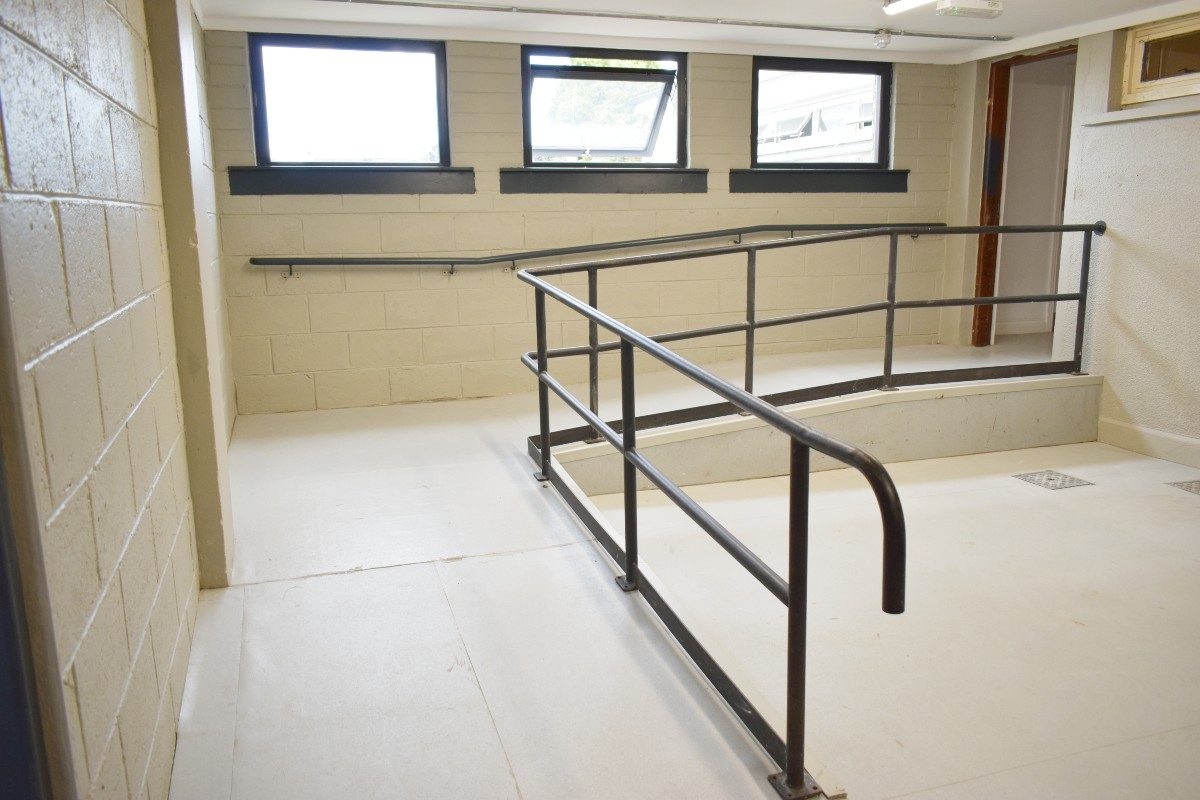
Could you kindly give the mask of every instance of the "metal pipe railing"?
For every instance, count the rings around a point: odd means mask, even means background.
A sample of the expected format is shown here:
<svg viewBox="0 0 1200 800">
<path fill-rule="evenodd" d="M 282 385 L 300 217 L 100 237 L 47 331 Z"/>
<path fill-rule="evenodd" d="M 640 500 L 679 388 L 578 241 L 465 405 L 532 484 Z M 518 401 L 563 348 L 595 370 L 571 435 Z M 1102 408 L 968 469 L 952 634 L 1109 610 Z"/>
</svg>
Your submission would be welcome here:
<svg viewBox="0 0 1200 800">
<path fill-rule="evenodd" d="M 939 380 L 966 380 L 1081 369 L 1091 238 L 1106 231 L 1104 222 L 1089 225 L 953 227 L 890 225 L 789 239 L 625 257 L 519 271 L 518 278 L 534 287 L 538 348 L 521 359 L 538 377 L 540 427 L 537 448 L 542 480 L 554 480 L 547 398 L 551 390 L 585 420 L 593 435 L 610 443 L 622 455 L 625 522 L 624 575 L 616 579 L 625 591 L 641 590 L 667 626 L 782 768 L 770 781 L 783 798 L 808 797 L 819 788 L 804 768 L 809 476 L 812 449 L 860 471 L 872 489 L 883 523 L 882 609 L 893 615 L 904 612 L 906 535 L 902 504 L 887 470 L 871 454 L 787 416 L 774 405 L 753 394 L 755 333 L 760 328 L 877 311 L 886 311 L 883 372 L 879 379 L 860 382 L 881 389 Z M 788 578 L 786 582 L 637 449 L 634 395 L 634 349 L 647 354 L 724 399 L 730 408 L 754 416 L 790 438 Z M 640 472 L 788 608 L 786 739 L 780 740 L 639 571 L 636 475 Z M 1058 233 L 1084 233 L 1083 261 L 1078 292 L 1000 297 L 896 300 L 899 236 Z M 906 309 L 1078 300 L 1075 358 L 1071 361 L 893 375 L 896 311 Z M 598 270 L 732 254 L 746 253 L 746 315 L 742 322 L 648 336 L 598 310 Z M 880 237 L 889 239 L 886 299 L 878 302 L 759 320 L 756 299 L 757 253 L 762 250 Z M 665 347 L 664 343 L 739 331 L 746 334 L 745 388 L 736 387 Z M 587 347 L 547 348 L 545 301 L 548 296 L 583 316 L 590 327 Z M 618 431 L 598 414 L 598 355 L 616 349 L 621 353 L 621 418 Z M 589 401 L 586 405 L 547 372 L 551 357 L 589 356 Z M 588 302 L 584 302 L 545 278 L 584 271 L 588 274 Z M 599 525 L 591 526 L 612 553 L 622 552 Z M 616 336 L 613 341 L 599 342 L 599 327 Z"/>
<path fill-rule="evenodd" d="M 474 267 L 510 264 L 515 267 L 516 263 L 590 253 L 640 248 L 732 237 L 740 244 L 745 236 L 767 233 L 787 232 L 790 238 L 798 232 L 841 231 L 883 227 L 887 224 L 872 223 L 826 224 L 799 223 L 795 224 L 766 224 L 651 237 L 611 242 L 476 256 L 278 256 L 254 256 L 249 258 L 249 264 L 256 266 L 283 266 L 291 268 L 301 266 L 449 266 L 452 272 L 459 267 Z"/>
<path fill-rule="evenodd" d="M 769 240 L 700 249 L 680 250 L 542 267 L 532 268 L 525 271 L 536 276 L 565 274 L 594 269 L 604 269 L 674 261 L 744 252 L 750 249 L 761 251 L 807 245 L 820 244 L 896 235 L 900 236 L 1001 234 L 1005 233 L 1022 234 L 1075 232 L 1104 234 L 1107 225 L 1102 221 L 1087 225 L 950 226 L 937 224 L 901 225 L 858 225 L 814 226 L 834 229 L 839 232 Z M 803 226 L 796 226 L 793 230 L 804 230 Z"/>
</svg>

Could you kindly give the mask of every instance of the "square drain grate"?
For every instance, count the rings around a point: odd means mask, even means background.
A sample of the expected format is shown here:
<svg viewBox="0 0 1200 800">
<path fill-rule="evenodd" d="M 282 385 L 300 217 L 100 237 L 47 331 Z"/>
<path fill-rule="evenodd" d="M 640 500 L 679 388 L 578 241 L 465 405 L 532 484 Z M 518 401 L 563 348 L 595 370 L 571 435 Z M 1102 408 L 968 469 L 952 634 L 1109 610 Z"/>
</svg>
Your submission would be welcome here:
<svg viewBox="0 0 1200 800">
<path fill-rule="evenodd" d="M 1175 482 L 1167 484 L 1169 485 L 1200 496 L 1200 480 L 1194 480 L 1192 481 Z"/>
<path fill-rule="evenodd" d="M 1014 475 L 1013 477 L 1043 488 L 1054 490 L 1094 485 L 1091 482 L 1052 470 L 1041 471 Z"/>
</svg>

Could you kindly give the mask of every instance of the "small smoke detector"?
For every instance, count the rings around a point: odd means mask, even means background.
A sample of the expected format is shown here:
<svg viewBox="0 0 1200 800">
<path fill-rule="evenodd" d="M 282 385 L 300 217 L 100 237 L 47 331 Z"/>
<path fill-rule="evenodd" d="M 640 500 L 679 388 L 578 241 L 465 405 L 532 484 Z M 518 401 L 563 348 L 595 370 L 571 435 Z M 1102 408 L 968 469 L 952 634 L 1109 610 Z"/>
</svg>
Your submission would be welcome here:
<svg viewBox="0 0 1200 800">
<path fill-rule="evenodd" d="M 936 14 L 940 16 L 947 16 L 977 18 L 993 19 L 1001 15 L 1003 11 L 1003 3 L 999 0 L 938 0 Z"/>
</svg>

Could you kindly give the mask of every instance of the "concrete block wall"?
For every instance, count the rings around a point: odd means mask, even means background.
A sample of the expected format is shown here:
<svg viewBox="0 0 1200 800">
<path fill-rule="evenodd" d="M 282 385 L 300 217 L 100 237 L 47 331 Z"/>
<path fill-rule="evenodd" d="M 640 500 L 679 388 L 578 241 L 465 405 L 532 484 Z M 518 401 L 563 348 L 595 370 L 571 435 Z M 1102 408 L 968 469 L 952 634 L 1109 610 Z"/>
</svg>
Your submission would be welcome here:
<svg viewBox="0 0 1200 800">
<path fill-rule="evenodd" d="M 1109 93 L 1115 82 L 1113 52 L 1123 52 L 1123 34 L 1110 32 L 1080 38 L 1065 213 L 1067 221 L 1106 220 L 1110 227 L 1105 236 L 1094 239 L 1084 347 L 1084 370 L 1106 376 L 1100 405 L 1099 440 L 1121 447 L 1200 468 L 1200 398 L 1195 381 L 1200 369 L 1200 337 L 1196 332 L 1195 315 L 1200 282 L 1196 253 L 1200 245 L 1200 228 L 1190 216 L 1200 201 L 1200 163 L 1194 145 L 1200 138 L 1200 115 L 1173 115 L 1169 100 L 1140 106 L 1148 116 L 1115 124 L 1094 124 L 1112 110 Z M 1073 291 L 1078 285 L 1082 246 L 1081 237 L 1064 237 L 1059 291 Z M 1055 328 L 1056 356 L 1069 358 L 1075 335 L 1074 315 L 1059 314 Z"/>
<path fill-rule="evenodd" d="M 212 127 L 209 117 L 209 104 L 206 96 L 208 84 L 208 62 L 204 52 L 204 33 L 194 12 L 190 16 L 194 57 L 195 85 L 198 93 L 197 114 L 197 142 L 201 151 L 194 155 L 191 166 L 194 183 L 198 186 L 196 208 L 198 237 L 197 248 L 201 261 L 201 272 L 213 277 L 204 288 L 224 293 L 221 281 L 219 218 L 216 203 L 216 186 L 224 184 L 224 176 L 218 174 L 214 164 Z M 237 413 L 232 384 L 232 365 L 229 353 L 227 306 L 222 297 L 209 299 L 205 297 L 204 307 L 210 328 L 219 334 L 210 345 L 209 358 L 219 365 L 213 370 L 217 375 L 213 406 L 216 427 L 222 432 L 226 443 L 231 438 Z"/>
<path fill-rule="evenodd" d="M 532 291 L 502 267 L 448 273 L 443 269 L 305 268 L 298 279 L 247 265 L 251 255 L 470 255 L 608 241 L 764 223 L 941 222 L 947 217 L 956 86 L 953 66 L 897 64 L 893 164 L 912 170 L 907 194 L 729 194 L 728 169 L 749 166 L 751 57 L 697 53 L 689 55 L 691 164 L 710 169 L 708 193 L 685 195 L 500 195 L 498 169 L 522 164 L 520 47 L 512 44 L 449 42 L 447 48 L 452 163 L 476 169 L 475 195 L 229 196 L 224 167 L 255 163 L 245 33 L 207 31 L 209 98 L 238 413 L 252 413 L 494 395 L 533 388 L 532 378 L 517 360 L 534 345 Z M 744 258 L 726 258 L 606 272 L 601 279 L 600 306 L 650 333 L 729 321 L 744 315 Z M 885 290 L 886 244 L 875 241 L 763 253 L 760 257 L 760 316 L 882 299 Z M 768 329 L 759 336 L 762 353 L 880 345 L 883 314 Z M 902 244 L 901 296 L 939 296 L 945 261 L 945 241 L 934 237 Z M 742 357 L 741 338 L 727 336 L 676 344 L 679 350 L 702 362 Z M 914 311 L 897 315 L 901 343 L 930 343 L 937 339 L 938 314 Z M 585 343 L 587 325 L 551 302 L 550 346 Z M 585 360 L 557 361 L 554 372 L 573 382 L 585 375 Z M 612 357 L 603 359 L 606 373 L 617 367 Z"/>
<path fill-rule="evenodd" d="M 20 377 L 19 396 L 33 471 L 54 638 L 75 778 L 80 797 L 166 798 L 198 590 L 161 205 L 156 119 L 143 6 L 136 0 L 83 0 L 72 3 L 0 3 L 0 89 L 4 161 L 0 168 L 0 253 Z"/>
</svg>

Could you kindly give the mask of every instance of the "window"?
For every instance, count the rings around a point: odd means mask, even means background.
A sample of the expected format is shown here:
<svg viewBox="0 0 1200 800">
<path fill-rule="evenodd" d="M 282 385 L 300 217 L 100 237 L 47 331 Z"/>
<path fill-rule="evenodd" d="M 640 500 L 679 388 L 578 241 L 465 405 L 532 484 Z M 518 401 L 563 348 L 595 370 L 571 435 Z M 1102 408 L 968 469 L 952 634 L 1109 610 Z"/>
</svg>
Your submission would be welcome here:
<svg viewBox="0 0 1200 800">
<path fill-rule="evenodd" d="M 888 169 L 889 154 L 892 66 L 886 63 L 756 57 L 754 61 L 752 107 L 752 168 L 849 169 Z"/>
<path fill-rule="evenodd" d="M 685 84 L 686 57 L 682 54 L 569 48 L 524 47 L 523 52 L 525 151 L 525 166 L 683 167 L 686 161 Z"/>
<path fill-rule="evenodd" d="M 1123 105 L 1169 98 L 1200 94 L 1200 16 L 1195 16 L 1138 27 L 1129 31 L 1122 96 Z"/>
<path fill-rule="evenodd" d="M 449 164 L 444 45 L 437 42 L 293 35 L 250 34 L 250 53 L 257 158 L 259 165 L 314 165 L 443 166 Z"/>
</svg>

